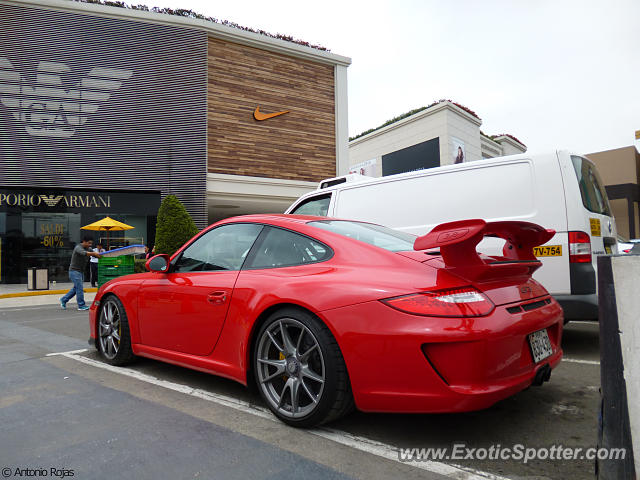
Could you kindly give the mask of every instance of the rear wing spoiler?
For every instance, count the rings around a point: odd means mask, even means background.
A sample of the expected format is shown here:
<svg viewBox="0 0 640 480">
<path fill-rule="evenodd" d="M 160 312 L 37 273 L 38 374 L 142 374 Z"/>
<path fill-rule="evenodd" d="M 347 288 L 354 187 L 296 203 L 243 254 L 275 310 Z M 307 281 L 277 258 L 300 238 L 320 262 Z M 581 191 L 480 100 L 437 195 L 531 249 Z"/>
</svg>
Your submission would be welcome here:
<svg viewBox="0 0 640 480">
<path fill-rule="evenodd" d="M 530 222 L 514 221 L 487 222 L 481 219 L 472 219 L 446 223 L 438 225 L 427 234 L 417 238 L 414 244 L 414 250 L 423 250 L 439 248 L 441 255 L 446 267 L 468 270 L 471 277 L 476 278 L 489 276 L 493 277 L 489 270 L 499 270 L 507 275 L 507 270 L 515 274 L 519 272 L 531 274 L 542 265 L 533 253 L 533 247 L 546 243 L 555 235 L 555 231 Z M 489 257 L 489 260 L 481 258 L 475 247 L 487 236 L 501 238 L 505 240 L 502 257 Z"/>
</svg>

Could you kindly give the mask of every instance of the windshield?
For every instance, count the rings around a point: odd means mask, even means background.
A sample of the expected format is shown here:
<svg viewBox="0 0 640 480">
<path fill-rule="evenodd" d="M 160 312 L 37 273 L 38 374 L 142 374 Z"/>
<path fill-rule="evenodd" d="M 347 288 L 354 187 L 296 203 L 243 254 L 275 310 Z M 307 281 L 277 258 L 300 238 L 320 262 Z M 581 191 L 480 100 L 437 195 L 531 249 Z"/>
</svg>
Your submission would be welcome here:
<svg viewBox="0 0 640 480">
<path fill-rule="evenodd" d="M 336 233 L 392 252 L 407 251 L 413 250 L 413 246 L 417 237 L 413 235 L 397 231 L 378 225 L 361 222 L 338 220 L 324 220 L 322 221 L 314 221 L 307 223 L 309 225 Z"/>
<path fill-rule="evenodd" d="M 331 198 L 331 194 L 326 194 L 328 195 L 315 196 L 304 201 L 297 206 L 294 210 L 289 213 L 293 214 L 300 215 L 327 216 Z"/>
<path fill-rule="evenodd" d="M 594 213 L 611 216 L 608 199 L 603 184 L 595 167 L 590 161 L 578 156 L 571 156 L 572 161 L 579 185 L 583 204 L 586 209 Z"/>
</svg>

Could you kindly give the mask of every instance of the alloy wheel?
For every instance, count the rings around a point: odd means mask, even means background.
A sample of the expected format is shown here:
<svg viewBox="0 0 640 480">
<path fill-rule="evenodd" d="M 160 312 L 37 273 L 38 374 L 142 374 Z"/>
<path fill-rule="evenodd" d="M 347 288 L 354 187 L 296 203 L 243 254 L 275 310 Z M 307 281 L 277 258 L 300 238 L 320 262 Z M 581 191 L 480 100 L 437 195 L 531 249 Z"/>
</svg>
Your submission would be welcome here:
<svg viewBox="0 0 640 480">
<path fill-rule="evenodd" d="M 99 340 L 101 349 L 106 358 L 110 360 L 115 358 L 120 348 L 121 334 L 121 321 L 119 309 L 114 302 L 106 302 L 102 308 L 99 323 Z"/>
<path fill-rule="evenodd" d="M 257 349 L 256 368 L 259 385 L 272 408 L 285 417 L 294 418 L 304 417 L 313 412 L 318 405 L 324 390 L 326 368 L 319 342 L 310 329 L 299 321 L 292 318 L 280 318 L 263 331 Z"/>
</svg>

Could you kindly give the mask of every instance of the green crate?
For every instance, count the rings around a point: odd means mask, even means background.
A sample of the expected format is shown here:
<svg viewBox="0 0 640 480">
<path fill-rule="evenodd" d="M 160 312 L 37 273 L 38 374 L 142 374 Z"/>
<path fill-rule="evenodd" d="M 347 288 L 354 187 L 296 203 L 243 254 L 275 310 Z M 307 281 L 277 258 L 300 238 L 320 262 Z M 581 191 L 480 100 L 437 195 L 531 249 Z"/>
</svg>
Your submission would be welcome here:
<svg viewBox="0 0 640 480">
<path fill-rule="evenodd" d="M 112 266 L 108 265 L 104 266 L 99 266 L 99 275 L 112 276 L 118 276 L 126 274 L 134 273 L 134 266 L 124 265 L 126 266 L 120 266 L 116 265 Z"/>
<path fill-rule="evenodd" d="M 98 288 L 108 281 L 125 275 L 133 274 L 135 269 L 135 260 L 133 255 L 124 255 L 116 257 L 103 257 L 99 258 L 98 267 Z"/>
<path fill-rule="evenodd" d="M 99 266 L 103 265 L 108 266 L 122 266 L 127 265 L 134 266 L 135 262 L 135 259 L 133 255 L 123 255 L 115 257 L 99 257 Z"/>
</svg>

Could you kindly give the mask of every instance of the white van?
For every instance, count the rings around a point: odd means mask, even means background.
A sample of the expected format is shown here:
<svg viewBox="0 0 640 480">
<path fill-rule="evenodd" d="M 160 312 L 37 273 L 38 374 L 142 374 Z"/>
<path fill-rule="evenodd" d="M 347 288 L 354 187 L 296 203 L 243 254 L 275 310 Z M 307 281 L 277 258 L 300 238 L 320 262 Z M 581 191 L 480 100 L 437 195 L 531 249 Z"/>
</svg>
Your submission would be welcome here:
<svg viewBox="0 0 640 480">
<path fill-rule="evenodd" d="M 563 151 L 551 154 L 537 155 L 525 154 L 482 160 L 378 178 L 365 177 L 353 174 L 322 181 L 317 190 L 299 198 L 285 213 L 328 216 L 372 222 L 417 235 L 423 235 L 440 223 L 465 219 L 480 218 L 487 221 L 518 220 L 533 222 L 556 231 L 556 235 L 545 245 L 534 249 L 543 265 L 534 275 L 563 306 L 566 319 L 598 319 L 596 287 L 596 255 L 616 253 L 616 227 L 602 181 L 593 163 L 586 158 Z M 485 239 L 477 249 L 489 255 L 501 254 L 503 241 L 495 239 Z"/>
</svg>

